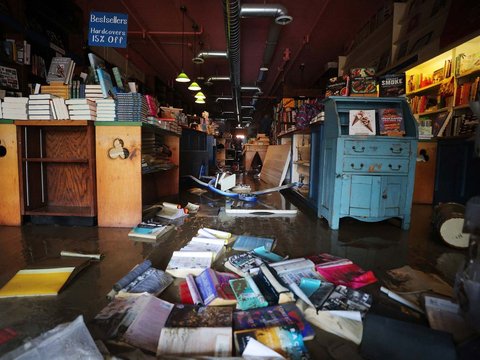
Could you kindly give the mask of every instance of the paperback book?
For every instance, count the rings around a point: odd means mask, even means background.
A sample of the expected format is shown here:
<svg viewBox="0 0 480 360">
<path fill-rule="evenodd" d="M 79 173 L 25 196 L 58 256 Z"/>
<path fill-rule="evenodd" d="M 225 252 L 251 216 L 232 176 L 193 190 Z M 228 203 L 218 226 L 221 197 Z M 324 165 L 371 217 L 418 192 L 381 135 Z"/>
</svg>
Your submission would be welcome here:
<svg viewBox="0 0 480 360">
<path fill-rule="evenodd" d="M 351 288 L 356 289 L 368 285 L 377 281 L 377 279 L 372 271 L 367 271 L 361 268 L 357 265 L 353 263 L 349 264 L 341 265 L 326 267 L 316 266 L 316 271 L 320 274 L 323 279 L 336 285 L 344 285 Z"/>
<path fill-rule="evenodd" d="M 247 273 L 243 278 L 234 279 L 230 280 L 230 285 L 235 297 L 237 300 L 237 309 L 243 310 L 247 310 L 257 308 L 265 307 L 269 305 L 265 298 L 254 281 L 251 276 Z"/>
<path fill-rule="evenodd" d="M 264 246 L 266 250 L 271 251 L 273 248 L 275 240 L 271 238 L 258 237 L 254 236 L 241 235 L 237 237 L 232 248 L 233 250 L 242 251 L 250 251 L 261 246 Z"/>
<path fill-rule="evenodd" d="M 294 296 L 290 289 L 283 285 L 281 281 L 275 271 L 271 269 L 268 265 L 262 264 L 259 268 L 259 272 L 252 276 L 253 279 L 258 288 L 267 301 L 269 305 L 273 305 L 291 302 L 295 300 Z"/>
<path fill-rule="evenodd" d="M 251 251 L 232 255 L 227 260 L 224 265 L 227 269 L 241 276 L 243 276 L 251 271 L 255 272 L 261 264 L 266 263 L 270 263 L 281 261 L 285 259 L 276 254 L 265 249 L 266 247 L 262 246 Z"/>
<path fill-rule="evenodd" d="M 128 236 L 134 239 L 156 240 L 175 228 L 171 225 L 166 225 L 158 223 L 152 222 L 142 222 L 130 230 L 129 234 L 128 232 Z"/>
<path fill-rule="evenodd" d="M 186 275 L 186 283 L 193 303 L 197 304 L 213 306 L 226 305 L 232 305 L 236 303 L 236 298 L 229 283 L 231 281 L 237 277 L 236 275 L 229 273 L 218 272 L 210 268 L 208 268 L 196 277 L 190 274 Z M 180 299 L 184 302 L 182 298 Z"/>
<path fill-rule="evenodd" d="M 311 358 L 307 349 L 303 341 L 302 335 L 299 329 L 292 325 L 287 326 L 279 326 L 264 328 L 245 330 L 239 330 L 234 332 L 234 338 L 236 350 L 239 355 L 242 355 L 250 339 L 254 339 L 267 346 L 282 355 L 287 359 L 296 360 L 306 360 Z"/>
<path fill-rule="evenodd" d="M 287 326 L 294 325 L 300 330 L 304 341 L 310 340 L 314 338 L 315 334 L 314 330 L 311 325 L 307 322 L 299 308 L 293 303 L 287 303 L 285 304 L 265 307 L 243 311 L 233 311 L 233 331 L 250 329 L 265 328 L 275 326 Z"/>
<path fill-rule="evenodd" d="M 204 356 L 227 357 L 231 356 L 232 352 L 233 333 L 232 332 L 232 307 L 218 307 L 175 304 L 164 327 L 162 328 L 157 350 L 157 356 L 165 356 L 169 355 L 178 356 Z"/>
<path fill-rule="evenodd" d="M 166 272 L 170 274 L 175 277 L 184 278 L 189 274 L 195 275 L 199 275 L 204 270 L 211 267 L 212 261 L 212 253 L 208 251 L 200 252 L 174 251 L 170 260 L 166 268 Z"/>
</svg>

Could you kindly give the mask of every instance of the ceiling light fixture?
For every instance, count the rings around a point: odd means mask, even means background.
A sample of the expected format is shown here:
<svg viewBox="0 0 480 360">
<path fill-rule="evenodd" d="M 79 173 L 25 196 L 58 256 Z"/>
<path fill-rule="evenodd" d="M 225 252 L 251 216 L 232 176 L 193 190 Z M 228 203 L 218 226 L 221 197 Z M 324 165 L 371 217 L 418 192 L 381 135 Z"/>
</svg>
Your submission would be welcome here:
<svg viewBox="0 0 480 360">
<path fill-rule="evenodd" d="M 206 99 L 206 96 L 202 93 L 204 92 L 199 91 L 194 97 L 197 99 Z"/>
<path fill-rule="evenodd" d="M 269 68 L 268 67 L 264 65 L 265 66 L 261 66 L 259 70 L 263 72 L 265 72 L 269 70 Z"/>
<path fill-rule="evenodd" d="M 188 76 L 184 71 L 184 22 L 185 14 L 187 10 L 185 6 L 181 6 L 180 8 L 182 12 L 182 27 L 181 56 L 181 62 L 182 66 L 181 67 L 181 71 L 178 75 L 175 80 L 182 83 L 190 82 L 190 80 Z"/>
<path fill-rule="evenodd" d="M 205 99 L 203 98 L 197 98 L 195 101 L 195 103 L 201 104 L 205 104 Z"/>
<path fill-rule="evenodd" d="M 197 91 L 201 90 L 201 88 L 197 82 L 195 81 L 194 81 L 189 85 L 188 89 L 192 91 Z"/>
</svg>

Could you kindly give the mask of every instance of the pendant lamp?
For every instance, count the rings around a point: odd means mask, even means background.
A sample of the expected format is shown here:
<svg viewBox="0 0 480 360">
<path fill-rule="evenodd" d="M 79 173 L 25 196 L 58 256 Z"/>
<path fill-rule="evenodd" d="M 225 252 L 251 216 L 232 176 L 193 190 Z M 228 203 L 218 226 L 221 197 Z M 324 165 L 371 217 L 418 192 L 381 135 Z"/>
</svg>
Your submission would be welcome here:
<svg viewBox="0 0 480 360">
<path fill-rule="evenodd" d="M 175 80 L 182 83 L 190 82 L 190 80 L 188 76 L 184 71 L 184 21 L 186 9 L 186 7 L 185 6 L 181 6 L 182 16 L 182 28 L 181 57 L 181 62 L 182 64 L 181 71 L 177 76 Z"/>
<path fill-rule="evenodd" d="M 201 98 L 197 98 L 195 101 L 195 103 L 200 104 L 205 104 L 205 99 Z"/>
<path fill-rule="evenodd" d="M 197 99 L 204 99 L 207 97 L 202 93 L 204 92 L 199 91 L 194 97 Z"/>
<path fill-rule="evenodd" d="M 192 91 L 197 91 L 201 90 L 201 88 L 197 82 L 195 81 L 194 81 L 189 85 L 188 89 Z"/>
</svg>

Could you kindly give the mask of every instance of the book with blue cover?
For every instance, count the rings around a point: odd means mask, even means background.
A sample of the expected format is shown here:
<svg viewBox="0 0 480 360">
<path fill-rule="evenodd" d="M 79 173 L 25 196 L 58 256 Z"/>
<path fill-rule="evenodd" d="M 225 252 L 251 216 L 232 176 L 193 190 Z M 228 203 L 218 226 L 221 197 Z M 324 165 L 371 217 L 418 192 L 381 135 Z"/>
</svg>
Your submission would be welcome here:
<svg viewBox="0 0 480 360">
<path fill-rule="evenodd" d="M 237 300 L 237 308 L 241 310 L 247 310 L 257 308 L 265 307 L 269 305 L 267 301 L 261 292 L 258 287 L 249 274 L 245 274 L 245 277 L 243 278 L 234 279 L 230 280 L 230 285 Z"/>
<path fill-rule="evenodd" d="M 242 251 L 250 251 L 262 246 L 264 246 L 267 251 L 272 251 L 275 241 L 275 240 L 271 238 L 257 237 L 255 236 L 241 235 L 237 237 L 232 248 L 233 250 Z"/>
<path fill-rule="evenodd" d="M 105 70 L 100 68 L 97 68 L 96 70 L 99 81 L 101 88 L 103 97 L 106 98 L 110 97 L 115 98 L 116 96 L 116 92 L 114 87 L 112 81 L 110 74 Z"/>
</svg>

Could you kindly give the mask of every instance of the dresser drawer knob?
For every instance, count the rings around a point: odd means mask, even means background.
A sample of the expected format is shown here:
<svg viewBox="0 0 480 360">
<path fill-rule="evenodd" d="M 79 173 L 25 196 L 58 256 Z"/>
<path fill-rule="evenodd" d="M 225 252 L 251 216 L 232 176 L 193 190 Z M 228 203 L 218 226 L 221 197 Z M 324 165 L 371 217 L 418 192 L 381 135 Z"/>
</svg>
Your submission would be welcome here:
<svg viewBox="0 0 480 360">
<path fill-rule="evenodd" d="M 360 167 L 355 167 L 355 164 L 353 163 L 351 163 L 351 168 L 355 170 L 361 170 L 364 166 L 364 164 L 362 163 L 358 166 Z"/>
<path fill-rule="evenodd" d="M 357 149 L 356 146 L 352 146 L 352 150 L 355 152 L 359 153 L 363 153 L 365 151 L 365 147 L 363 145 L 361 148 Z"/>
<path fill-rule="evenodd" d="M 402 153 L 403 149 L 404 148 L 399 147 L 401 148 L 396 148 L 396 149 L 392 147 L 390 149 L 393 154 L 398 154 Z"/>
<path fill-rule="evenodd" d="M 402 166 L 400 165 L 398 165 L 395 169 L 392 164 L 390 164 L 388 165 L 390 169 L 394 171 L 398 171 L 400 170 Z"/>
</svg>

